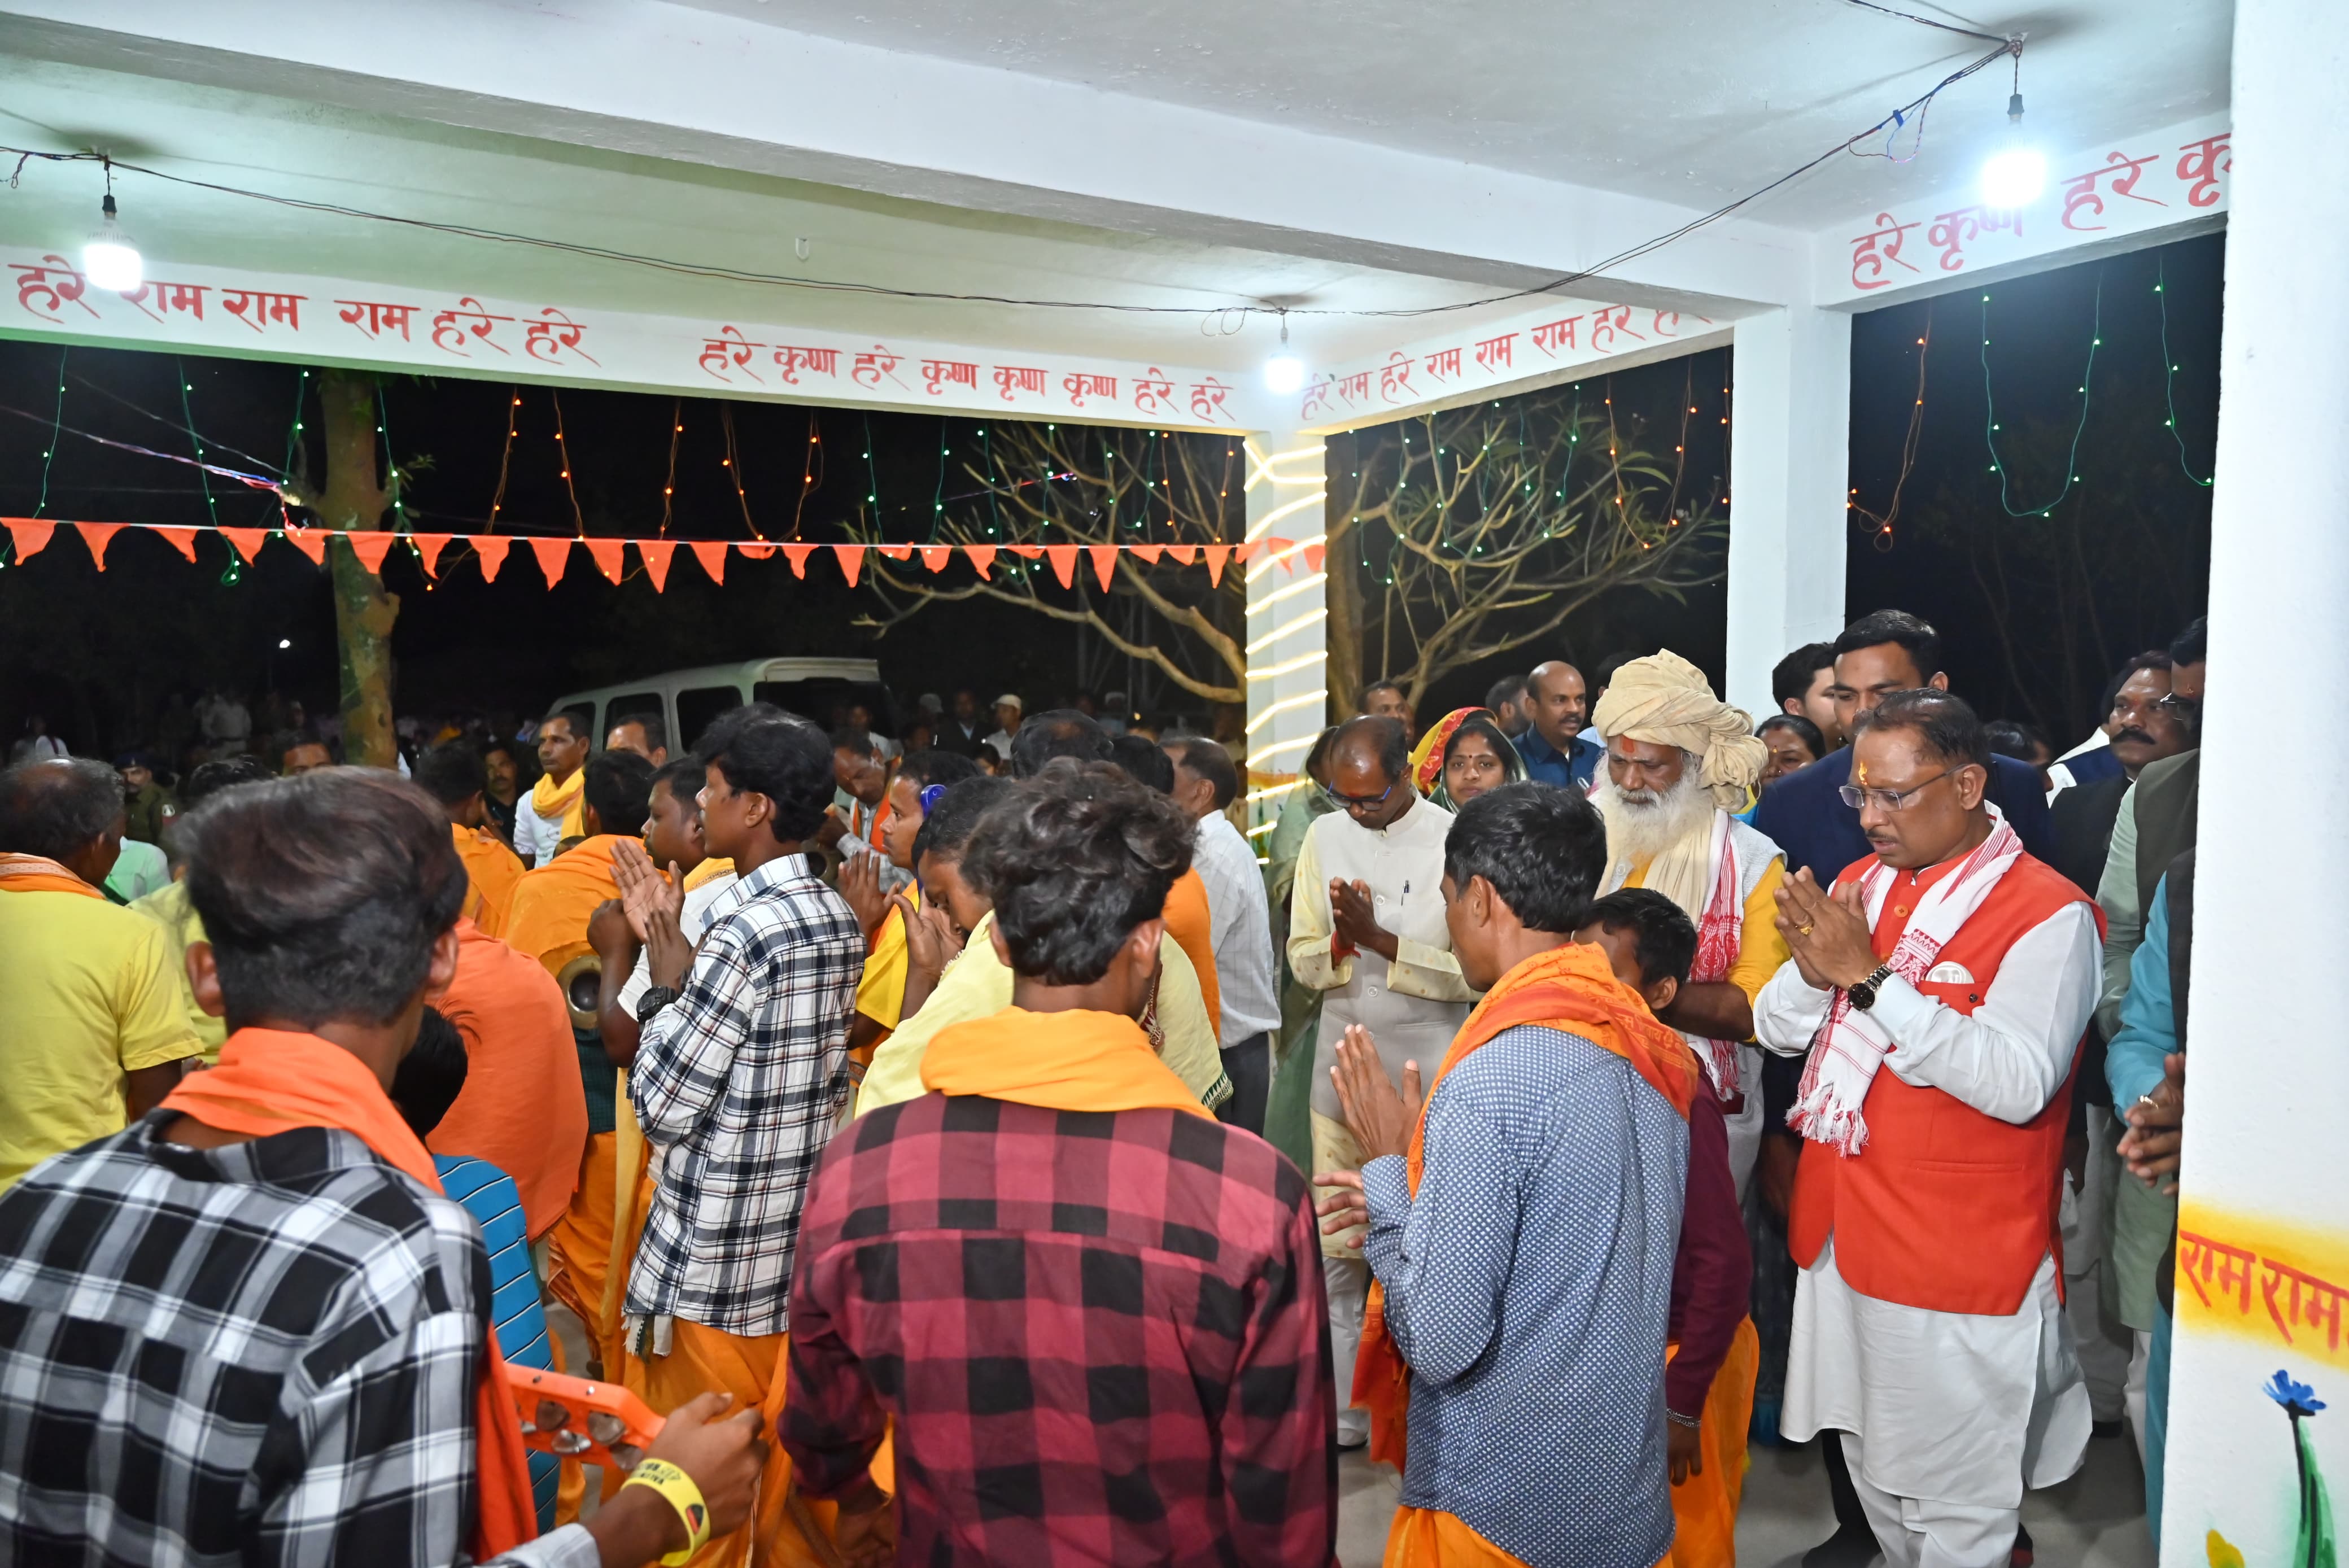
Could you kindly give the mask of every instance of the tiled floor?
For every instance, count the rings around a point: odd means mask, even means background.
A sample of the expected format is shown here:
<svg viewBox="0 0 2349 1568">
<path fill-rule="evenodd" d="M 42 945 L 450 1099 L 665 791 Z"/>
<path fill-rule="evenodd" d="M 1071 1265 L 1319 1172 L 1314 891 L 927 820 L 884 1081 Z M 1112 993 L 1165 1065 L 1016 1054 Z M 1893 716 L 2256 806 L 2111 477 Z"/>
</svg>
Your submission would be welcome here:
<svg viewBox="0 0 2349 1568">
<path fill-rule="evenodd" d="M 2126 1438 L 2093 1440 L 2082 1472 L 2062 1485 L 2026 1496 L 2023 1517 L 2034 1540 L 2038 1563 L 2048 1568 L 2152 1568 L 2156 1559 L 2142 1516 L 2142 1480 L 2134 1448 Z M 1803 1553 L 1832 1534 L 1835 1525 L 1824 1469 L 1816 1444 L 1798 1449 L 1754 1448 L 1737 1532 L 1740 1568 L 1794 1568 Z M 1341 1457 L 1339 1550 L 1343 1568 L 1376 1568 L 1400 1487 L 1393 1471 L 1354 1452 Z"/>
</svg>

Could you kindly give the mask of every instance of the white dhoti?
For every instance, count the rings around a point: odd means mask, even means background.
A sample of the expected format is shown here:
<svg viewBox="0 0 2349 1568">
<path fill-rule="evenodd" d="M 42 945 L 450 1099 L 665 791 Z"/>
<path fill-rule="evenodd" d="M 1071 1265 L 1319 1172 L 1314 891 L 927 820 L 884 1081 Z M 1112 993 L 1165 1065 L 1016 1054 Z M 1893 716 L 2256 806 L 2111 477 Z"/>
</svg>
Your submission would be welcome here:
<svg viewBox="0 0 2349 1568">
<path fill-rule="evenodd" d="M 2004 1316 L 1941 1312 L 1877 1300 L 1850 1288 L 1837 1269 L 1832 1239 L 1797 1284 L 1782 1429 L 1797 1442 L 1830 1428 L 1858 1436 L 1846 1452 L 1889 1563 L 1970 1568 L 2002 1527 L 2008 1544 L 2023 1491 L 2058 1483 L 2079 1470 L 2090 1435 L 2093 1415 L 2057 1294 L 2054 1256 L 2044 1257 L 2017 1312 Z M 2004 1563 L 2004 1545 L 1978 1568 Z M 2004 1523 L 1979 1517 L 1982 1510 L 2006 1516 Z"/>
</svg>

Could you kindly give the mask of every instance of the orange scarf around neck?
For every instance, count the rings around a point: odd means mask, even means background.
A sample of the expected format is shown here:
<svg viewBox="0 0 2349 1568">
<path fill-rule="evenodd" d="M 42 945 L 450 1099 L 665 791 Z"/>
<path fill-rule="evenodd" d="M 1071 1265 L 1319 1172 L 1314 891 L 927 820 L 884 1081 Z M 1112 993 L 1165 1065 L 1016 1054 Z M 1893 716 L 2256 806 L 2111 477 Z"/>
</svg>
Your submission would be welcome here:
<svg viewBox="0 0 2349 1568">
<path fill-rule="evenodd" d="M 443 1191 L 432 1158 L 398 1113 L 376 1077 L 351 1053 L 313 1034 L 247 1027 L 228 1037 L 216 1067 L 183 1079 L 160 1104 L 221 1131 L 260 1138 L 303 1127 L 337 1128 L 357 1137 L 382 1160 L 438 1193 Z M 538 1534 L 525 1449 L 493 1327 L 484 1320 L 487 1367 L 476 1399 L 478 1502 L 473 1559 L 484 1563 Z"/>
<path fill-rule="evenodd" d="M 1214 1119 L 1183 1081 L 1154 1055 L 1141 1026 L 1131 1016 L 1097 1011 L 1031 1012 L 1014 1006 L 991 1016 L 947 1027 L 933 1037 L 922 1057 L 921 1078 L 925 1088 L 952 1096 L 973 1095 L 1049 1109 L 1077 1111 L 1109 1111 L 1164 1108 Z"/>
<path fill-rule="evenodd" d="M 621 836 L 602 833 L 587 839 L 546 864 L 520 875 L 507 901 L 502 939 L 542 963 L 550 975 L 559 975 L 571 960 L 594 951 L 585 933 L 597 904 L 620 895 L 613 867 L 613 851 Z"/>
<path fill-rule="evenodd" d="M 0 892 L 69 892 L 104 900 L 105 894 L 57 861 L 32 855 L 7 851 L 0 854 Z"/>
<path fill-rule="evenodd" d="M 1427 1111 L 1443 1079 L 1473 1052 L 1507 1030 L 1525 1026 L 1544 1026 L 1579 1037 L 1621 1057 L 1686 1120 L 1696 1086 L 1697 1064 L 1682 1036 L 1657 1021 L 1640 995 L 1614 977 L 1604 952 L 1596 945 L 1568 943 L 1524 960 L 1497 980 L 1464 1022 L 1423 1099 L 1405 1157 L 1408 1189 L 1415 1198 L 1423 1179 Z M 1404 1467 L 1411 1372 L 1383 1326 L 1383 1291 L 1374 1281 L 1366 1310 L 1352 1394 L 1353 1402 L 1366 1407 L 1371 1417 L 1371 1458 Z"/>
</svg>

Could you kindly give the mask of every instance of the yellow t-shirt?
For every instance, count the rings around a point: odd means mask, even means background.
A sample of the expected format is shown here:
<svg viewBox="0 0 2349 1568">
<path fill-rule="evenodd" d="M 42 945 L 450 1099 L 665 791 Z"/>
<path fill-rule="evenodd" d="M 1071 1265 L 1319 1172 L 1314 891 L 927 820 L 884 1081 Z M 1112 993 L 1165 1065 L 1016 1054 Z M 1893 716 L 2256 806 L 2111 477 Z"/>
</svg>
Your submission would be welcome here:
<svg viewBox="0 0 2349 1568">
<path fill-rule="evenodd" d="M 903 913 L 893 905 L 879 930 L 865 964 L 855 996 L 854 1011 L 894 1031 L 899 1024 L 909 965 Z M 920 908 L 919 886 L 910 884 L 905 892 L 916 909 Z"/>
<path fill-rule="evenodd" d="M 128 1073 L 201 1055 L 202 1046 L 189 1023 L 171 966 L 172 941 L 153 919 L 99 900 L 63 892 L 0 892 L 0 952 L 8 954 L 7 975 L 0 988 L 0 1191 L 45 1159 L 122 1130 L 126 1123 L 125 1089 Z"/>
<path fill-rule="evenodd" d="M 171 945 L 171 958 L 182 1008 L 208 1062 L 216 1062 L 227 1033 L 224 1019 L 203 1012 L 195 1003 L 184 963 L 186 950 L 191 944 L 208 941 L 200 915 L 193 909 L 184 881 L 178 881 L 132 902 L 129 907 L 159 923 Z"/>
<path fill-rule="evenodd" d="M 1757 882 L 1743 908 L 1738 952 L 1725 980 L 1744 993 L 1751 1006 L 1758 998 L 1759 992 L 1788 960 L 1792 952 L 1776 925 L 1775 891 L 1784 884 L 1785 870 L 1783 859 L 1774 859 Z M 1627 880 L 1626 886 L 1644 887 L 1645 866 Z"/>
</svg>

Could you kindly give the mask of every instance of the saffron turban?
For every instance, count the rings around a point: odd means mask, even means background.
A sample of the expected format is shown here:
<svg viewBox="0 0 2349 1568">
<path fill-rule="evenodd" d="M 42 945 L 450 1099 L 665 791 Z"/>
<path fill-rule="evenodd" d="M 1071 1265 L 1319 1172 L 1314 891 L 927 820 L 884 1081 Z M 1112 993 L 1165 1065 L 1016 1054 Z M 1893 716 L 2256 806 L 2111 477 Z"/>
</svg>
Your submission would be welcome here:
<svg viewBox="0 0 2349 1568">
<path fill-rule="evenodd" d="M 1766 745 L 1753 735 L 1753 720 L 1742 710 L 1717 699 L 1702 671 L 1670 650 L 1625 663 L 1615 674 L 1594 710 L 1592 722 L 1607 740 L 1620 737 L 1645 743 L 1675 747 L 1701 758 L 1700 780 L 1721 809 L 1733 812 L 1744 810 L 1768 756 Z"/>
</svg>

